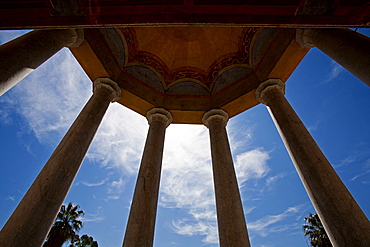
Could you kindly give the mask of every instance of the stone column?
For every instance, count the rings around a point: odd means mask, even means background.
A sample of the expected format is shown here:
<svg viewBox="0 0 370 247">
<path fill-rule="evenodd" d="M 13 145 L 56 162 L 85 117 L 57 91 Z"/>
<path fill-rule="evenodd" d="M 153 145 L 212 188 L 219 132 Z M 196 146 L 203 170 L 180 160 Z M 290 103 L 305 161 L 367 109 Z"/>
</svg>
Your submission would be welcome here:
<svg viewBox="0 0 370 247">
<path fill-rule="evenodd" d="M 70 47 L 78 47 L 84 40 L 83 29 L 66 29 L 64 30 L 39 30 L 30 32 L 22 36 L 0 46 L 0 96 L 6 92 L 48 59 L 65 46 Z"/>
<path fill-rule="evenodd" d="M 160 181 L 162 162 L 165 134 L 165 130 L 172 121 L 172 117 L 169 111 L 162 108 L 154 108 L 148 111 L 147 116 L 149 128 L 146 141 L 135 189 L 123 244 L 124 247 L 151 247 L 153 244 L 158 196 Z"/>
<path fill-rule="evenodd" d="M 296 40 L 301 47 L 310 47 L 308 48 L 316 47 L 318 48 L 365 83 L 370 86 L 370 38 L 366 36 L 348 29 L 340 29 L 336 28 L 328 29 L 323 29 L 319 28 L 317 29 L 297 29 Z"/>
<path fill-rule="evenodd" d="M 211 153 L 213 168 L 213 174 L 215 193 L 220 247 L 239 247 L 250 246 L 246 224 L 241 200 L 230 148 L 226 129 L 226 125 L 229 118 L 227 113 L 220 109 L 214 109 L 205 113 L 202 120 L 205 125 L 209 128 L 211 147 Z"/>
<path fill-rule="evenodd" d="M 260 84 L 256 91 L 256 99 L 266 105 L 283 140 L 293 162 L 310 198 L 316 210 L 333 245 L 341 247 L 358 247 L 369 246 L 370 240 L 370 224 L 366 216 L 356 202 L 322 152 L 291 106 L 284 96 L 285 90 L 285 84 L 279 79 L 270 79 Z"/>
<path fill-rule="evenodd" d="M 0 232 L 0 246 L 42 246 L 66 196 L 78 171 L 91 142 L 110 103 L 119 99 L 121 95 L 121 91 L 118 85 L 108 78 L 99 78 L 94 83 L 94 93 L 51 156 L 40 173 L 19 204 L 3 228 Z"/>
</svg>

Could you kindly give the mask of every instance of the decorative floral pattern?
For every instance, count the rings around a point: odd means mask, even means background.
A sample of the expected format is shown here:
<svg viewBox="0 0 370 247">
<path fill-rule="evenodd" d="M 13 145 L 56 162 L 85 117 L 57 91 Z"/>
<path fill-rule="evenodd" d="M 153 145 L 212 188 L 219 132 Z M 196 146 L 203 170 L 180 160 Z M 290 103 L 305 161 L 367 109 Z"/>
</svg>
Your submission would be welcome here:
<svg viewBox="0 0 370 247">
<path fill-rule="evenodd" d="M 244 28 L 242 31 L 242 38 L 239 43 L 237 52 L 226 55 L 215 60 L 209 67 L 207 71 L 194 67 L 189 66 L 185 67 L 181 67 L 171 71 L 165 63 L 157 56 L 149 52 L 141 51 L 138 50 L 136 35 L 134 28 L 127 27 L 118 29 L 122 34 L 127 51 L 125 66 L 142 66 L 147 68 L 154 72 L 161 80 L 166 88 L 179 82 L 184 81 L 192 81 L 206 86 L 210 89 L 220 75 L 229 69 L 241 67 L 252 68 L 251 55 L 252 46 L 254 38 L 258 35 L 260 28 L 253 27 L 251 28 Z"/>
</svg>

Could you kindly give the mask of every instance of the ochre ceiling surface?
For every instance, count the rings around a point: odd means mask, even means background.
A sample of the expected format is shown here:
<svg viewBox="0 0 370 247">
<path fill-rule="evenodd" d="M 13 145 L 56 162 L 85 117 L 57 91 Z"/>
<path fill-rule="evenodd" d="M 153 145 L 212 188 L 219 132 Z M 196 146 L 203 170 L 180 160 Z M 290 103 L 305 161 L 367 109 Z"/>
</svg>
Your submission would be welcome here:
<svg viewBox="0 0 370 247">
<path fill-rule="evenodd" d="M 139 66 L 147 68 L 155 74 L 161 82 L 163 87 L 163 91 L 180 82 L 194 82 L 202 86 L 210 93 L 218 77 L 224 72 L 232 68 L 252 68 L 252 58 L 251 54 L 256 32 L 263 30 L 258 28 L 224 27 L 165 27 L 161 28 L 151 27 L 138 27 L 136 28 L 127 28 L 116 30 L 121 36 L 125 43 L 127 52 L 126 59 L 125 68 Z M 188 94 L 183 91 L 179 94 Z"/>
<path fill-rule="evenodd" d="M 260 28 L 254 27 L 221 27 L 199 26 L 175 27 L 141 27 L 135 27 L 96 29 L 85 29 L 85 42 L 78 48 L 71 49 L 75 56 L 91 79 L 94 80 L 98 77 L 109 77 L 118 82 L 123 91 L 123 95 L 119 102 L 143 115 L 152 107 L 163 107 L 171 111 L 174 118 L 174 123 L 201 123 L 201 118 L 205 111 L 215 108 L 221 108 L 227 111 L 231 117 L 252 107 L 258 103 L 254 97 L 254 91 L 260 83 L 268 78 L 280 78 L 285 81 L 293 71 L 308 50 L 299 47 L 294 40 L 295 34 L 295 29 Z"/>
<path fill-rule="evenodd" d="M 228 56 L 238 50 L 239 41 L 242 35 L 243 28 L 223 28 L 211 27 L 207 28 L 201 27 L 176 27 L 178 28 L 165 27 L 160 29 L 148 27 L 135 28 L 137 40 L 141 42 L 138 45 L 138 50 L 156 55 L 167 65 L 169 70 L 173 71 L 188 67 L 203 71 L 207 71 L 213 62 L 223 57 Z"/>
</svg>

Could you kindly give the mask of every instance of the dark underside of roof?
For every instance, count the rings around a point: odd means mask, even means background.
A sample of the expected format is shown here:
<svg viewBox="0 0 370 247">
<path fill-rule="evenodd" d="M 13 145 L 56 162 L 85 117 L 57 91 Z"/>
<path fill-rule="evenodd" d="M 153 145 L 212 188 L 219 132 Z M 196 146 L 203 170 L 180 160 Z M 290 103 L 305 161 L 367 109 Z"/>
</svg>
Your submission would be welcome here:
<svg viewBox="0 0 370 247">
<path fill-rule="evenodd" d="M 100 27 L 130 25 L 194 25 L 198 24 L 205 25 L 243 25 L 293 27 L 301 26 L 316 27 L 368 27 L 370 23 L 370 10 L 369 1 L 359 0 L 115 0 L 4 0 L 0 2 L 0 29 L 50 28 L 78 26 L 83 27 Z"/>
</svg>

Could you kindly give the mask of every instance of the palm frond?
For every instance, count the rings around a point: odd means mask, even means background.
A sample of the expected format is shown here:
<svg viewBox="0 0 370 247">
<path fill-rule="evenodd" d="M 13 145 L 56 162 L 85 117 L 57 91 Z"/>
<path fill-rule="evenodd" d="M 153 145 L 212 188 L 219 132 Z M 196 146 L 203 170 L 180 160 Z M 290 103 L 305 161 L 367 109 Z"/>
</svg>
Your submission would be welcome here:
<svg viewBox="0 0 370 247">
<path fill-rule="evenodd" d="M 309 217 L 305 218 L 304 219 L 307 224 L 303 225 L 302 227 L 303 233 L 304 231 L 304 236 L 306 236 L 310 242 L 311 247 L 332 247 L 332 246 L 324 228 L 318 215 L 319 214 L 311 214 L 310 212 Z"/>
</svg>

